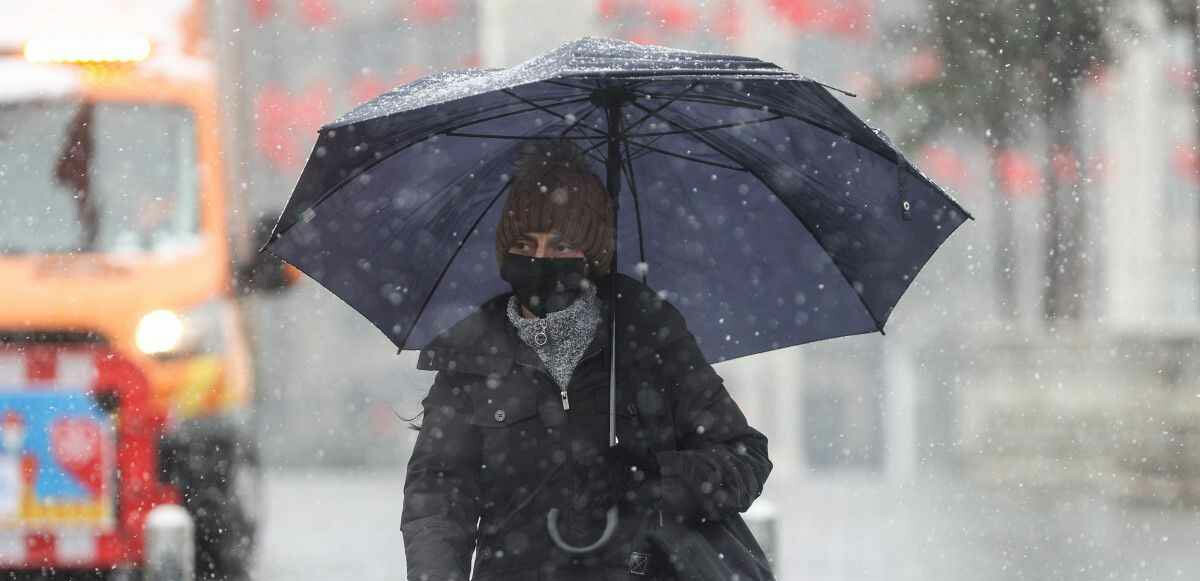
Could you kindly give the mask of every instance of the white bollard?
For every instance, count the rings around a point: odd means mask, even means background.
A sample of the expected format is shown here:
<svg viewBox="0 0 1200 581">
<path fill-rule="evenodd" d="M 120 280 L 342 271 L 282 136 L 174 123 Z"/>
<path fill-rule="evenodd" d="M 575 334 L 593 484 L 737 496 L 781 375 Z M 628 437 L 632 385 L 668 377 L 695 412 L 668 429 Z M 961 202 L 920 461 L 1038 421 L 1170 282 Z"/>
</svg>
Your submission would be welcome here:
<svg viewBox="0 0 1200 581">
<path fill-rule="evenodd" d="M 145 546 L 145 570 L 144 581 L 194 581 L 194 526 L 192 518 L 182 506 L 171 504 L 163 504 L 152 509 L 146 519 L 144 534 Z"/>
</svg>

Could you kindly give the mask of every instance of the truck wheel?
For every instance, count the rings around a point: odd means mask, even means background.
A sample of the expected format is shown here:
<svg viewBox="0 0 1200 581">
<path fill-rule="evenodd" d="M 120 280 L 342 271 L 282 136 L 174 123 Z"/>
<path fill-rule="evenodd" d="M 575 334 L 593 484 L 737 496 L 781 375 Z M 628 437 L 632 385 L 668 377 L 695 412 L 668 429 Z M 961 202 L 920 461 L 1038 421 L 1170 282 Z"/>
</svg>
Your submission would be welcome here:
<svg viewBox="0 0 1200 581">
<path fill-rule="evenodd" d="M 249 449 L 243 453 L 235 453 L 228 467 L 218 471 L 226 476 L 224 485 L 207 487 L 194 497 L 193 505 L 187 507 L 195 518 L 196 544 L 196 579 L 209 581 L 246 581 L 250 579 L 256 545 L 261 503 L 261 470 L 256 453 Z"/>
<path fill-rule="evenodd" d="M 195 538 L 195 572 L 197 581 L 244 581 L 250 578 L 261 512 L 262 478 L 257 445 L 252 439 L 238 437 L 238 432 L 216 422 L 194 421 L 180 428 L 168 437 L 160 451 L 160 466 L 167 481 L 179 488 L 185 508 L 194 520 Z"/>
</svg>

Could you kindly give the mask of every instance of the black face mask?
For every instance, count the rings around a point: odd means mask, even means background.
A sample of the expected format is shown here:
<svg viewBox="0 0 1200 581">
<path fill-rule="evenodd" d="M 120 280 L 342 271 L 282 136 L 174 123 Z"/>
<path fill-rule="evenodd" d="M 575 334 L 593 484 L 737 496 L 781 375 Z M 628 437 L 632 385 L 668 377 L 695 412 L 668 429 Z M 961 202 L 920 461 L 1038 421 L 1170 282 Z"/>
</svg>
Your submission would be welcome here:
<svg viewBox="0 0 1200 581">
<path fill-rule="evenodd" d="M 585 277 L 585 258 L 540 258 L 507 253 L 503 257 L 500 272 L 501 278 L 510 284 L 519 302 L 539 318 L 567 307 L 582 295 L 582 284 Z"/>
</svg>

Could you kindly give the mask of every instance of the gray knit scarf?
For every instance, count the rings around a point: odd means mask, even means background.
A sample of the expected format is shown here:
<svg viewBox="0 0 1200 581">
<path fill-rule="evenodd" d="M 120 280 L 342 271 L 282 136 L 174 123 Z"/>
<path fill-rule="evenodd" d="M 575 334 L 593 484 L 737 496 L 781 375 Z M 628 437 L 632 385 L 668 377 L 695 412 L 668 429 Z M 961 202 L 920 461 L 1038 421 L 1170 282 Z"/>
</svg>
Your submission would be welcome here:
<svg viewBox="0 0 1200 581">
<path fill-rule="evenodd" d="M 569 382 L 575 367 L 593 338 L 601 317 L 599 306 L 596 300 L 597 291 L 594 284 L 586 284 L 580 297 L 566 308 L 550 313 L 544 318 L 525 318 L 520 315 L 516 295 L 510 298 L 507 308 L 508 319 L 515 327 L 521 339 L 535 351 L 543 361 L 554 380 L 564 389 Z"/>
</svg>

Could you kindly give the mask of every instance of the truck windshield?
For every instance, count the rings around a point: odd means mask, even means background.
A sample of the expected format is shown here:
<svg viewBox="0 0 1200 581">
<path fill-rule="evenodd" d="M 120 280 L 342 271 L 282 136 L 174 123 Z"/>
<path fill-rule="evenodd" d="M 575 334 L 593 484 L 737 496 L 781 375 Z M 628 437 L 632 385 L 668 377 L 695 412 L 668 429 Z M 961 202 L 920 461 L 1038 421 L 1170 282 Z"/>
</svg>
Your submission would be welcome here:
<svg viewBox="0 0 1200 581">
<path fill-rule="evenodd" d="M 193 118 L 185 108 L 152 104 L 31 101 L 16 103 L 0 103 L 0 254 L 94 252 L 170 252 L 194 243 L 200 227 Z"/>
</svg>

